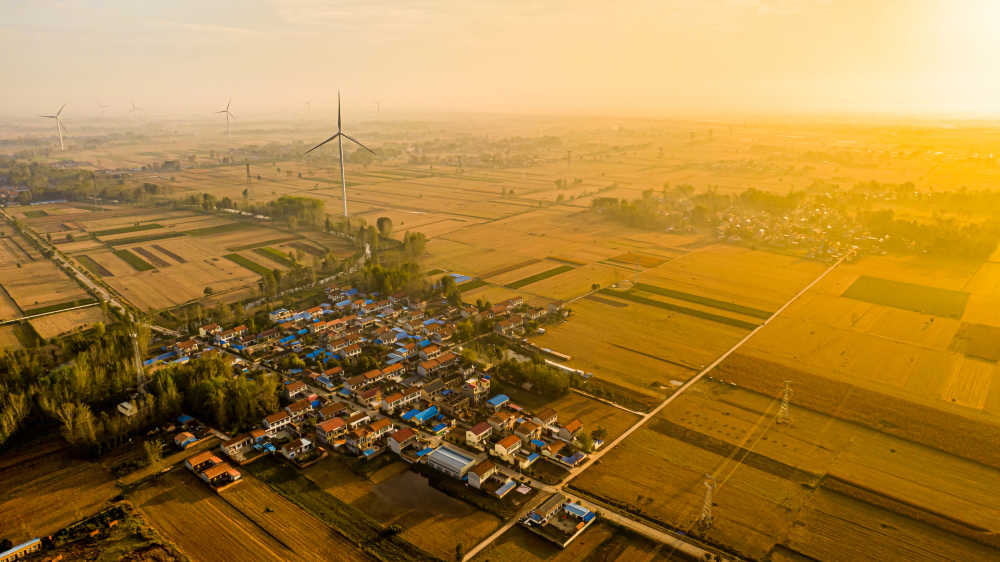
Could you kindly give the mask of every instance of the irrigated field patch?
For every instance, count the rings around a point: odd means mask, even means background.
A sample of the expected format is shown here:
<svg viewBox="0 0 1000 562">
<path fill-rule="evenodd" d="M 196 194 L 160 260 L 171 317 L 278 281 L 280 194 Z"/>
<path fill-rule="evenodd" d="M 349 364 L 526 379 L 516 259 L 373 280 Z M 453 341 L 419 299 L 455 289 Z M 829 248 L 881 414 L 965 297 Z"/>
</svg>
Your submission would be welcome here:
<svg viewBox="0 0 1000 562">
<path fill-rule="evenodd" d="M 961 318 L 969 297 L 967 293 L 872 277 L 866 275 L 858 278 L 842 295 L 845 297 L 907 310 L 951 318 Z"/>
<path fill-rule="evenodd" d="M 573 270 L 573 267 L 568 265 L 562 265 L 513 282 L 506 285 L 507 288 L 518 289 L 536 282 L 544 280 L 569 271 Z"/>
<path fill-rule="evenodd" d="M 995 362 L 1000 360 L 1000 327 L 978 324 L 962 323 L 952 342 L 952 349 L 966 355 Z"/>
</svg>

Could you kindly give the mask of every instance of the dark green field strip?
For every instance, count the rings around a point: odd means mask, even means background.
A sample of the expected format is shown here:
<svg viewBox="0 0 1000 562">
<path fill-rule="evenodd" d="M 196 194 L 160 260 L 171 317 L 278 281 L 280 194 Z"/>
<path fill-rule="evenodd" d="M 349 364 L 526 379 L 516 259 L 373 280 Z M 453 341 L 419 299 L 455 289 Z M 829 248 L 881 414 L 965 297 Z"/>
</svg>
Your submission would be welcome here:
<svg viewBox="0 0 1000 562">
<path fill-rule="evenodd" d="M 426 272 L 425 276 L 431 276 L 439 274 L 444 273 L 444 269 L 437 268 Z"/>
<path fill-rule="evenodd" d="M 570 265 L 575 266 L 582 266 L 586 265 L 585 263 L 564 258 L 552 256 L 548 256 L 546 259 L 553 261 Z"/>
<path fill-rule="evenodd" d="M 610 343 L 611 346 L 639 355 L 659 361 L 677 366 L 688 370 L 699 371 L 699 367 L 684 362 L 672 360 L 625 346 L 613 343 Z"/>
<path fill-rule="evenodd" d="M 111 277 L 114 275 L 109 270 L 94 260 L 90 256 L 84 255 L 80 255 L 76 257 L 80 263 L 89 270 L 96 275 L 104 277 Z"/>
<path fill-rule="evenodd" d="M 470 291 L 487 285 L 487 282 L 481 279 L 477 278 L 468 281 L 458 286 L 459 293 Z"/>
<path fill-rule="evenodd" d="M 326 254 L 326 250 L 301 242 L 293 242 L 286 245 L 309 254 L 320 257 L 324 256 Z"/>
<path fill-rule="evenodd" d="M 30 210 L 28 211 L 24 211 L 24 215 L 29 218 L 38 218 L 50 215 L 46 211 L 42 210 Z"/>
<path fill-rule="evenodd" d="M 186 233 L 176 232 L 168 232 L 164 233 L 150 234 L 148 235 L 105 241 L 112 246 L 117 246 L 129 244 L 146 242 L 184 236 Z"/>
<path fill-rule="evenodd" d="M 116 228 L 96 231 L 92 231 L 91 234 L 98 236 L 105 236 L 150 230 L 164 227 L 160 224 L 156 223 L 148 223 L 150 224 L 132 225 L 134 226 Z"/>
<path fill-rule="evenodd" d="M 209 236 L 217 234 L 223 234 L 245 229 L 252 227 L 254 225 L 240 222 L 238 223 L 231 223 L 210 227 L 188 230 L 183 232 L 183 234 L 194 236 Z"/>
<path fill-rule="evenodd" d="M 46 313 L 53 312 L 94 303 L 97 301 L 93 298 L 87 298 L 64 302 L 33 309 L 25 310 L 23 313 L 24 316 L 29 316 Z"/>
<path fill-rule="evenodd" d="M 537 259 L 531 259 L 496 269 L 483 273 L 480 277 L 489 278 L 506 273 L 541 262 L 543 260 L 535 258 Z"/>
<path fill-rule="evenodd" d="M 563 265 L 508 284 L 505 287 L 512 289 L 517 289 L 536 282 L 573 270 L 574 268 L 568 265 Z"/>
<path fill-rule="evenodd" d="M 1000 361 L 1000 327 L 963 322 L 950 343 L 950 349 L 964 354 L 968 356 L 995 362 Z"/>
<path fill-rule="evenodd" d="M 768 311 L 702 296 L 659 287 L 642 283 L 635 283 L 634 288 L 646 292 L 704 305 L 754 317 L 764 319 L 769 318 L 773 313 Z"/>
<path fill-rule="evenodd" d="M 958 319 L 962 317 L 969 297 L 969 293 L 889 280 L 867 276 L 861 276 L 841 295 L 845 297 L 881 305 L 927 314 Z"/>
<path fill-rule="evenodd" d="M 114 255 L 121 259 L 138 271 L 146 271 L 155 269 L 153 265 L 139 257 L 139 256 L 127 249 L 119 249 L 117 250 L 113 250 Z"/>
<path fill-rule="evenodd" d="M 759 325 L 738 319 L 709 313 L 701 310 L 693 309 L 647 298 L 625 291 L 617 291 L 609 289 L 601 289 L 600 292 L 617 298 L 664 309 L 732 326 L 750 330 L 754 329 Z"/>
<path fill-rule="evenodd" d="M 186 263 L 187 260 L 171 251 L 157 244 L 154 244 L 150 246 L 180 263 Z"/>
<path fill-rule="evenodd" d="M 621 302 L 616 300 L 608 299 L 594 295 L 589 295 L 585 297 L 588 300 L 615 307 L 622 308 L 629 306 L 627 303 Z"/>
<path fill-rule="evenodd" d="M 231 252 L 237 252 L 267 246 L 285 243 L 299 239 L 297 235 L 292 237 L 285 237 L 238 246 L 228 247 L 226 249 Z"/>
<path fill-rule="evenodd" d="M 270 247 L 265 247 L 261 248 L 256 248 L 251 250 L 259 255 L 286 266 L 290 267 L 295 264 L 295 260 L 285 253 Z"/>
<path fill-rule="evenodd" d="M 133 247 L 132 250 L 139 254 L 155 266 L 158 267 L 166 267 L 170 265 L 167 261 L 154 254 L 147 249 L 140 247 Z"/>
<path fill-rule="evenodd" d="M 224 255 L 223 257 L 237 264 L 262 276 L 272 272 L 273 271 L 236 253 Z"/>
</svg>

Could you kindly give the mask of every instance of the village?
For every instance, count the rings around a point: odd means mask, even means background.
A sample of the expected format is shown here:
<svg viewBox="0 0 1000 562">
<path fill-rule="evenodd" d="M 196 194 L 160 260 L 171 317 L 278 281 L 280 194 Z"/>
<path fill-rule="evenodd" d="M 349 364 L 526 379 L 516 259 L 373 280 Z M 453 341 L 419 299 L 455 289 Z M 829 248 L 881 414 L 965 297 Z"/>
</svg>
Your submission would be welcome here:
<svg viewBox="0 0 1000 562">
<path fill-rule="evenodd" d="M 457 307 L 442 299 L 436 302 L 399 295 L 363 294 L 355 288 L 327 287 L 326 301 L 302 310 L 276 309 L 268 313 L 273 326 L 252 334 L 245 325 L 225 328 L 215 323 L 199 327 L 197 336 L 179 339 L 145 362 L 148 371 L 218 352 L 231 359 L 235 376 L 251 376 L 276 369 L 281 377 L 281 408 L 260 420 L 259 426 L 244 434 L 229 436 L 203 426 L 187 414 L 177 420 L 171 442 L 181 450 L 212 433 L 223 440 L 217 450 L 202 451 L 186 459 L 183 465 L 217 492 L 238 484 L 243 476 L 238 467 L 272 454 L 301 469 L 332 456 L 328 463 L 348 459 L 374 463 L 383 454 L 457 480 L 476 492 L 500 502 L 510 494 L 529 495 L 585 461 L 589 451 L 600 447 L 603 441 L 584 436 L 585 428 L 579 419 L 563 419 L 551 408 L 529 411 L 494 389 L 489 368 L 462 356 L 462 347 L 453 343 L 457 322 L 467 319 L 491 322 L 494 335 L 509 339 L 515 347 L 538 323 L 563 318 L 561 307 L 528 307 L 519 296 L 482 309 L 467 304 Z M 522 525 L 563 548 L 593 522 L 597 514 L 555 493 L 523 518 Z M 356 375 L 349 372 L 359 364 L 375 365 Z M 300 362 L 287 360 L 294 355 L 305 367 L 278 367 Z M 127 416 L 132 409 L 127 401 L 118 409 Z"/>
</svg>

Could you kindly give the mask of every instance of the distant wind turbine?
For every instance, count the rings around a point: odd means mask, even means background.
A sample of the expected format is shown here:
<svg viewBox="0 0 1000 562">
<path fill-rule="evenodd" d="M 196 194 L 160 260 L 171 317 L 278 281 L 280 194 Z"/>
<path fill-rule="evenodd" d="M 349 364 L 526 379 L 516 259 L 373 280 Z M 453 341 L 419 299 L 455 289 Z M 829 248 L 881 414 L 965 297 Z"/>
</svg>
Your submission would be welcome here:
<svg viewBox="0 0 1000 562">
<path fill-rule="evenodd" d="M 341 170 L 342 187 L 344 211 L 345 218 L 348 218 L 348 212 L 346 186 L 346 180 L 344 168 L 343 150 L 342 139 L 346 138 L 375 155 L 375 152 L 355 139 L 351 137 L 342 131 L 341 108 L 340 93 L 338 89 L 338 119 L 337 123 L 338 127 L 337 133 L 310 149 L 304 154 L 307 154 L 319 148 L 325 144 L 335 139 L 338 141 L 340 172 Z"/>
<path fill-rule="evenodd" d="M 64 146 L 63 135 L 64 127 L 62 123 L 61 114 L 66 105 L 67 104 L 63 104 L 55 114 L 45 115 L 40 115 L 40 117 L 54 119 L 56 123 L 60 144 L 60 150 L 64 150 Z"/>
<path fill-rule="evenodd" d="M 305 109 L 307 114 L 311 113 L 311 100 L 306 100 L 304 106 L 305 104 Z"/>
<path fill-rule="evenodd" d="M 98 102 L 98 107 L 100 112 L 100 116 L 104 118 L 105 111 L 106 109 L 110 107 L 111 106 Z"/>
<path fill-rule="evenodd" d="M 382 103 L 378 100 L 375 101 L 376 109 L 377 113 L 380 113 L 380 103 Z"/>
<path fill-rule="evenodd" d="M 136 113 L 142 110 L 143 109 L 139 107 L 134 103 L 134 99 L 131 103 L 131 107 L 129 111 L 129 115 L 134 119 Z"/>
<path fill-rule="evenodd" d="M 227 137 L 231 136 L 230 131 L 230 121 L 236 117 L 230 112 L 231 100 L 230 98 L 225 109 L 215 112 L 218 113 L 223 113 L 226 115 L 227 133 Z"/>
</svg>

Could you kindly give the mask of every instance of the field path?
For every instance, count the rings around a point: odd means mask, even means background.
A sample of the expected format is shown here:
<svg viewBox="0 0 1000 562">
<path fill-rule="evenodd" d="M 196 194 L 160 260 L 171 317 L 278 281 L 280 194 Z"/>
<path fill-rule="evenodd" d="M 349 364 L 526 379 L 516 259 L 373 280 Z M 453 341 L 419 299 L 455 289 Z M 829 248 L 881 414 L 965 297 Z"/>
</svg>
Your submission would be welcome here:
<svg viewBox="0 0 1000 562">
<path fill-rule="evenodd" d="M 532 485 L 542 490 L 561 493 L 575 500 L 581 499 L 563 490 L 567 484 L 627 438 L 700 380 L 751 339 L 754 335 L 787 309 L 792 304 L 841 264 L 845 258 L 841 258 L 799 291 L 748 334 L 682 385 L 677 390 L 649 412 L 641 415 L 640 419 L 613 441 L 590 455 L 584 463 L 573 469 L 555 486 L 549 486 L 533 480 Z M 620 514 L 608 512 L 604 514 L 609 520 L 625 526 L 643 535 L 681 549 L 680 543 L 684 545 L 683 550 L 697 548 L 684 541 L 655 528 Z M 462 560 L 469 561 L 519 521 L 522 516 L 527 513 L 527 509 L 509 520 L 495 532 L 467 552 Z"/>
</svg>

